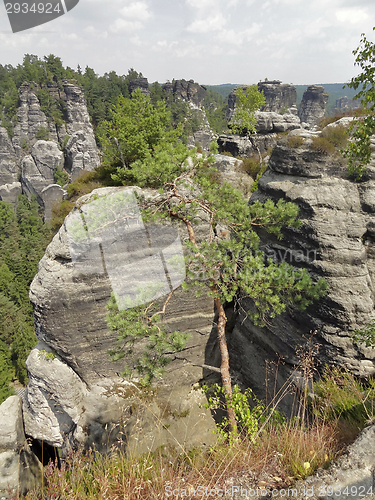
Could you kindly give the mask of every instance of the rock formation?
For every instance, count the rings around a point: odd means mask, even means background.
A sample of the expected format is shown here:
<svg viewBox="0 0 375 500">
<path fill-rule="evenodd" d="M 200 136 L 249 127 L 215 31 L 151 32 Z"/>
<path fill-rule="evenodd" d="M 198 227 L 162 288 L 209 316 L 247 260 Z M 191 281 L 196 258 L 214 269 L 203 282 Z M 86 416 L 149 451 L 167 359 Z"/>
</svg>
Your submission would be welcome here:
<svg viewBox="0 0 375 500">
<path fill-rule="evenodd" d="M 138 87 L 140 89 L 143 94 L 149 95 L 151 94 L 150 92 L 147 78 L 143 77 L 139 77 L 129 83 L 129 92 L 130 96 Z"/>
<path fill-rule="evenodd" d="M 263 91 L 266 100 L 266 104 L 259 110 L 262 111 L 273 112 L 276 113 L 285 112 L 291 108 L 295 111 L 297 96 L 295 87 L 289 84 L 283 84 L 279 81 L 267 81 L 258 83 L 258 87 L 259 91 Z M 226 112 L 226 118 L 228 122 L 232 119 L 236 105 L 236 97 L 235 93 L 237 89 L 235 88 L 230 93 L 228 97 L 228 104 Z M 242 89 L 244 90 L 248 87 L 243 85 Z"/>
<path fill-rule="evenodd" d="M 52 102 L 60 103 L 64 111 L 63 121 L 61 125 L 57 124 L 42 111 L 40 102 L 37 96 L 40 89 L 35 83 L 24 83 L 19 89 L 19 105 L 17 113 L 18 120 L 14 128 L 14 134 L 11 139 L 6 130 L 0 126 L 0 198 L 15 204 L 19 193 L 19 185 L 14 183 L 21 182 L 22 192 L 28 195 L 35 194 L 42 207 L 46 209 L 48 219 L 51 209 L 51 197 L 42 196 L 42 191 L 54 184 L 54 175 L 57 169 L 65 169 L 73 180 L 84 170 L 90 171 L 100 164 L 95 140 L 83 92 L 80 86 L 64 81 L 60 84 L 50 83 L 46 89 Z M 64 193 L 60 188 L 57 199 L 61 198 Z"/>
<path fill-rule="evenodd" d="M 128 292 L 131 288 L 125 248 L 128 240 L 121 232 L 100 241 L 81 248 L 75 240 L 76 229 L 82 222 L 80 214 L 85 214 L 89 232 L 89 211 L 108 196 L 124 196 L 133 190 L 129 188 L 102 188 L 78 200 L 76 210 L 68 216 L 64 224 L 47 249 L 30 289 L 30 297 L 34 307 L 36 333 L 40 341 L 27 360 L 29 379 L 24 410 L 26 431 L 28 435 L 64 449 L 81 444 L 105 451 L 113 445 L 119 445 L 135 452 L 153 450 L 162 444 L 186 443 L 191 446 L 213 443 L 213 422 L 209 411 L 198 407 L 198 402 L 205 403 L 205 397 L 195 384 L 202 378 L 202 367 L 205 363 L 205 346 L 212 327 L 213 305 L 211 298 L 198 299 L 180 289 L 176 291 L 169 303 L 165 321 L 169 329 L 189 332 L 191 337 L 187 346 L 170 364 L 166 375 L 158 386 L 156 397 L 149 400 L 132 384 L 124 382 L 119 375 L 123 370 L 123 362 L 112 362 L 108 350 L 116 347 L 117 335 L 109 330 L 106 323 L 106 307 L 112 291 L 124 287 Z M 172 230 L 178 235 L 175 229 L 165 227 L 162 240 L 166 243 Z M 139 262 L 133 269 L 138 273 L 135 283 L 139 283 L 143 272 Z M 152 279 L 152 269 L 146 267 L 145 279 Z M 182 240 L 187 237 L 184 228 L 178 228 Z M 155 197 L 158 192 L 144 191 L 145 195 Z M 104 210 L 99 205 L 98 212 L 102 215 Z"/>
<path fill-rule="evenodd" d="M 324 116 L 326 108 L 328 101 L 328 93 L 324 92 L 324 87 L 315 85 L 310 85 L 306 90 L 303 95 L 298 114 L 300 119 L 303 124 L 309 128 L 311 128 Z"/>
<path fill-rule="evenodd" d="M 255 112 L 256 122 L 256 134 L 239 136 L 223 134 L 218 137 L 219 152 L 229 152 L 235 156 L 239 156 L 250 157 L 255 154 L 263 154 L 276 145 L 276 134 L 300 128 L 301 124 L 300 120 L 296 115 L 296 92 L 295 87 L 287 84 L 282 84 L 278 81 L 262 82 L 258 84 L 259 89 L 263 91 L 266 98 L 266 104 L 260 110 Z M 230 122 L 234 115 L 236 104 L 236 89 L 233 89 L 228 97 L 228 106 L 226 112 L 226 119 Z M 243 91 L 248 87 L 244 86 Z"/>
<path fill-rule="evenodd" d="M 182 101 L 188 103 L 191 108 L 191 113 L 201 122 L 200 129 L 192 134 L 189 138 L 188 143 L 189 148 L 198 145 L 205 151 L 208 151 L 214 136 L 209 124 L 204 108 L 204 100 L 206 93 L 206 88 L 191 80 L 188 81 L 183 79 L 181 80 L 174 80 L 173 83 L 169 82 L 162 85 L 163 90 L 168 94 L 172 95 L 173 99 L 177 99 Z"/>
<path fill-rule="evenodd" d="M 229 152 L 235 157 L 250 157 L 257 154 L 259 152 L 263 155 L 270 149 L 274 147 L 276 143 L 277 136 L 274 132 L 269 134 L 252 134 L 250 137 L 246 135 L 242 136 L 238 135 L 224 134 L 220 135 L 217 140 L 220 152 Z"/>
<path fill-rule="evenodd" d="M 172 93 L 174 97 L 183 101 L 192 104 L 196 108 L 202 109 L 203 105 L 204 98 L 206 93 L 206 88 L 200 85 L 192 80 L 187 81 L 183 79 L 181 80 L 174 80 L 173 83 L 168 82 L 163 84 L 162 88 L 168 93 Z"/>
<path fill-rule="evenodd" d="M 266 81 L 257 83 L 259 91 L 263 92 L 267 103 L 261 108 L 261 111 L 266 111 L 279 113 L 295 106 L 296 106 L 297 94 L 296 89 L 293 85 L 287 84 L 282 84 L 281 81 Z"/>
<path fill-rule="evenodd" d="M 261 234 L 262 247 L 268 256 L 278 262 L 287 262 L 295 266 L 297 274 L 300 267 L 307 268 L 314 279 L 324 278 L 329 286 L 327 296 L 312 304 L 305 312 L 292 310 L 270 322 L 265 328 L 256 327 L 241 314 L 230 338 L 234 371 L 243 382 L 265 396 L 264 382 L 267 372 L 266 361 L 279 363 L 278 379 L 281 385 L 288 379 L 299 360 L 297 355 L 298 347 L 306 344 L 310 332 L 315 332 L 313 343 L 320 346 L 318 357 L 322 367 L 326 363 L 345 367 L 362 377 L 375 373 L 375 355 L 372 349 L 354 346 L 350 336 L 353 331 L 366 325 L 374 315 L 374 252 L 375 202 L 373 194 L 375 187 L 375 166 L 369 167 L 369 180 L 358 184 L 348 180 L 346 166 L 342 157 L 312 150 L 313 134 L 296 130 L 290 134 L 300 134 L 304 141 L 299 148 L 289 148 L 287 138 L 280 139 L 271 156 L 267 170 L 259 181 L 259 189 L 250 197 L 250 202 L 282 199 L 296 203 L 300 209 L 301 229 L 286 229 L 284 239 L 279 241 L 266 234 Z"/>
<path fill-rule="evenodd" d="M 13 498 L 26 494 L 28 490 L 35 489 L 40 486 L 42 479 L 42 468 L 41 464 L 37 458 L 32 452 L 26 440 L 23 424 L 22 411 L 22 400 L 17 396 L 11 396 L 1 404 L 0 409 L 0 497 L 1 499 Z"/>
</svg>

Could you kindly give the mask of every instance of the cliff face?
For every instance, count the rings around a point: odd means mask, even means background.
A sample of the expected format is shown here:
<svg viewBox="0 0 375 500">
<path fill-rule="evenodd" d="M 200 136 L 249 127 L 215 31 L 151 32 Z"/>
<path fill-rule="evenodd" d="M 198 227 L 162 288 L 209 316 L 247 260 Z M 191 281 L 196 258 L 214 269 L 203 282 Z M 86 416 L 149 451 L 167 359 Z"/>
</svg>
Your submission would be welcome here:
<svg viewBox="0 0 375 500">
<path fill-rule="evenodd" d="M 319 360 L 322 367 L 326 363 L 344 366 L 360 376 L 367 376 L 375 372 L 375 355 L 372 349 L 354 346 L 350 336 L 354 330 L 364 326 L 374 316 L 375 240 L 375 166 L 370 167 L 370 180 L 357 184 L 347 179 L 347 168 L 342 158 L 317 152 L 311 149 L 312 135 L 307 132 L 294 131 L 305 139 L 300 148 L 289 148 L 286 139 L 281 139 L 273 151 L 267 170 L 259 182 L 259 190 L 251 196 L 250 201 L 271 199 L 275 201 L 282 199 L 296 203 L 300 209 L 299 217 L 303 223 L 301 229 L 287 229 L 284 240 L 278 241 L 267 234 L 261 234 L 262 247 L 270 258 L 279 262 L 285 261 L 295 266 L 297 274 L 300 267 L 306 268 L 314 278 L 325 278 L 329 287 L 327 296 L 316 302 L 304 312 L 292 311 L 271 321 L 266 328 L 255 327 L 251 322 L 240 315 L 231 337 L 233 367 L 245 383 L 264 395 L 264 382 L 267 370 L 266 361 L 279 363 L 278 382 L 282 385 L 291 374 L 294 366 L 299 360 L 297 354 L 299 346 L 306 346 L 310 332 L 316 332 L 312 342 L 319 346 Z"/>
<path fill-rule="evenodd" d="M 310 85 L 306 90 L 303 95 L 299 111 L 299 116 L 302 123 L 309 128 L 313 127 L 320 119 L 324 116 L 329 97 L 327 93 L 324 91 L 324 87 L 315 85 Z"/>
<path fill-rule="evenodd" d="M 54 184 L 54 175 L 57 169 L 64 169 L 73 181 L 83 170 L 92 170 L 99 165 L 99 158 L 94 136 L 82 89 L 76 85 L 64 81 L 60 84 L 50 84 L 47 89 L 49 104 L 58 105 L 63 111 L 63 120 L 58 125 L 42 111 L 41 104 L 37 96 L 39 89 L 37 85 L 32 83 L 24 83 L 19 90 L 19 105 L 17 113 L 18 121 L 14 128 L 14 134 L 11 139 L 5 129 L 0 127 L 0 198 L 15 204 L 18 195 L 21 191 L 29 195 L 34 194 L 43 208 L 49 213 L 51 206 L 50 186 L 54 186 L 53 202 L 61 198 L 65 192 L 59 186 Z"/>
<path fill-rule="evenodd" d="M 259 110 L 262 112 L 271 112 L 279 114 L 290 109 L 294 110 L 296 105 L 297 96 L 295 87 L 289 84 L 283 84 L 279 81 L 267 81 L 258 83 L 258 87 L 259 91 L 263 92 L 267 103 Z M 236 97 L 235 93 L 237 89 L 233 89 L 228 96 L 228 104 L 226 112 L 226 118 L 229 122 L 232 119 L 236 105 Z M 245 86 L 241 88 L 244 90 L 248 87 Z"/>
</svg>

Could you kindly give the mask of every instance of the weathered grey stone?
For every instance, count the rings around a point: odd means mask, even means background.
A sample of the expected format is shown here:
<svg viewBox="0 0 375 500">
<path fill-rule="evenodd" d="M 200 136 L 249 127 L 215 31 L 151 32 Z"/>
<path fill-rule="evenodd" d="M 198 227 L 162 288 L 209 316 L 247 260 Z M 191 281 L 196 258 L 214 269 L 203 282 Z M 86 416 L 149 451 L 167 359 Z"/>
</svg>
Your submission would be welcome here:
<svg viewBox="0 0 375 500">
<path fill-rule="evenodd" d="M 22 187 L 20 182 L 13 182 L 13 183 L 0 186 L 0 200 L 10 203 L 16 208 L 18 197 L 21 193 L 22 195 Z"/>
<path fill-rule="evenodd" d="M 324 87 L 315 85 L 310 85 L 306 90 L 303 95 L 299 110 L 299 117 L 302 123 L 305 123 L 307 127 L 311 128 L 324 116 L 326 108 L 328 101 L 328 93 L 324 92 Z"/>
<path fill-rule="evenodd" d="M 44 210 L 44 219 L 46 222 L 50 222 L 53 216 L 52 214 L 52 210 L 55 204 L 62 201 L 66 195 L 66 191 L 58 184 L 51 184 L 43 189 L 41 192 L 41 197 L 43 202 Z"/>
<path fill-rule="evenodd" d="M 296 89 L 293 85 L 287 84 L 283 84 L 279 81 L 266 81 L 258 83 L 258 87 L 259 91 L 263 92 L 266 100 L 266 104 L 262 107 L 261 111 L 266 111 L 279 113 L 281 111 L 285 111 L 290 108 L 296 105 L 297 95 Z"/>
<path fill-rule="evenodd" d="M 347 179 L 347 167 L 339 155 L 330 156 L 311 150 L 311 140 L 308 135 L 301 148 L 295 149 L 287 147 L 287 140 L 282 139 L 274 149 L 267 170 L 259 181 L 259 189 L 250 197 L 250 202 L 282 199 L 296 203 L 300 210 L 299 215 L 302 225 L 300 229 L 286 229 L 282 242 L 265 233 L 261 233 L 261 247 L 269 257 L 278 262 L 284 261 L 293 265 L 298 273 L 301 267 L 307 269 L 314 279 L 324 278 L 329 286 L 327 295 L 314 303 L 305 311 L 291 311 L 270 321 L 265 328 L 256 327 L 241 313 L 230 337 L 232 368 L 246 386 L 250 386 L 265 398 L 266 389 L 264 383 L 267 373 L 266 360 L 277 363 L 281 355 L 283 360 L 278 369 L 278 381 L 282 387 L 299 362 L 296 352 L 299 346 L 306 344 L 309 332 L 316 332 L 312 342 L 320 345 L 319 363 L 344 366 L 361 376 L 367 376 L 375 372 L 375 355 L 373 350 L 354 346 L 350 334 L 368 323 L 374 316 L 374 221 L 374 193 L 375 184 L 373 168 L 370 166 L 370 180 L 357 184 Z M 244 305 L 245 310 L 252 307 L 247 301 Z"/>
<path fill-rule="evenodd" d="M 50 139 L 57 141 L 57 134 L 56 129 L 53 125 L 49 123 L 46 116 L 40 107 L 40 103 L 36 94 L 40 87 L 36 84 L 32 82 L 30 83 L 25 83 L 19 87 L 19 106 L 17 111 L 18 121 L 14 128 L 14 136 L 12 141 L 19 161 L 22 157 L 22 142 L 26 141 L 31 144 L 35 142 L 38 131 L 44 129 L 48 131 L 50 135 Z"/>
<path fill-rule="evenodd" d="M 295 115 L 290 113 L 280 114 L 275 112 L 257 111 L 255 115 L 257 121 L 256 125 L 257 133 L 261 134 L 270 133 L 281 133 L 286 131 L 300 128 L 301 124 L 300 119 Z"/>
<path fill-rule="evenodd" d="M 143 94 L 150 95 L 151 93 L 149 89 L 148 82 L 147 78 L 143 77 L 141 77 L 129 82 L 129 91 L 130 95 L 137 89 L 139 88 Z"/>
<path fill-rule="evenodd" d="M 219 155 L 215 155 L 215 162 L 212 166 L 216 168 L 218 171 L 221 181 L 225 181 L 228 182 L 236 188 L 243 192 L 244 196 L 250 196 L 252 184 L 254 182 L 251 176 L 244 170 L 244 166 L 242 161 L 235 158 L 224 155 L 217 154 Z"/>
<path fill-rule="evenodd" d="M 1 404 L 0 409 L 0 498 L 6 499 L 15 494 L 24 495 L 31 489 L 35 489 L 41 484 L 42 476 L 42 466 L 36 457 L 31 451 L 26 440 L 24 431 L 22 413 L 22 400 L 17 396 L 11 396 Z"/>
<path fill-rule="evenodd" d="M 24 157 L 21 168 L 21 183 L 25 194 L 36 196 L 40 205 L 43 206 L 42 191 L 48 186 L 54 183 L 54 175 L 57 169 L 63 167 L 64 157 L 56 142 L 50 141 L 39 140 L 32 146 L 31 154 Z"/>
<path fill-rule="evenodd" d="M 267 81 L 258 83 L 258 90 L 263 91 L 266 101 L 265 105 L 259 111 L 280 113 L 280 111 L 285 112 L 290 108 L 295 108 L 297 96 L 295 87 L 289 84 L 283 84 L 279 81 Z M 236 95 L 235 95 L 238 87 L 231 91 L 228 97 L 228 105 L 226 111 L 226 118 L 229 123 L 234 114 L 236 105 Z M 241 86 L 242 90 L 246 90 L 247 86 Z"/>
<path fill-rule="evenodd" d="M 364 499 L 369 500 L 375 498 L 375 483 L 374 479 L 375 467 L 375 426 L 372 425 L 362 431 L 362 432 L 355 442 L 349 446 L 344 455 L 330 465 L 329 470 L 324 470 L 320 469 L 316 474 L 296 483 L 293 487 L 296 491 L 295 499 L 304 500 L 308 498 L 312 500 L 328 500 L 332 498 L 340 498 L 338 499 L 350 498 L 354 500 Z"/>
<path fill-rule="evenodd" d="M 203 107 L 203 103 L 206 92 L 206 88 L 200 85 L 192 80 L 187 81 L 183 79 L 181 80 L 175 80 L 173 84 L 171 83 L 167 83 L 162 86 L 163 90 L 169 93 L 173 93 L 174 97 L 183 101 L 191 103 L 194 107 L 200 109 Z"/>
<path fill-rule="evenodd" d="M 219 152 L 229 152 L 235 157 L 239 156 L 248 157 L 258 154 L 258 149 L 262 155 L 268 151 L 268 150 L 273 148 L 276 143 L 277 134 L 273 133 L 268 134 L 253 134 L 250 136 L 244 136 L 223 134 L 218 137 L 217 141 L 219 148 Z"/>
</svg>

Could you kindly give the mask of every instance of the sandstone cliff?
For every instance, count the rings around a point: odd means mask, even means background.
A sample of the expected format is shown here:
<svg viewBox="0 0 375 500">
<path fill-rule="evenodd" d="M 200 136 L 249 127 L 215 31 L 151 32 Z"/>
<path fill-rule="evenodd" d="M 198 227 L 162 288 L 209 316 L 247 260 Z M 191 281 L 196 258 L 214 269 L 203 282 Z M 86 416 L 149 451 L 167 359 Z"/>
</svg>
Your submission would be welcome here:
<svg viewBox="0 0 375 500">
<path fill-rule="evenodd" d="M 328 94 L 324 91 L 324 87 L 315 85 L 310 85 L 306 90 L 303 95 L 298 114 L 301 121 L 306 127 L 311 128 L 324 116 L 329 97 Z"/>
<path fill-rule="evenodd" d="M 54 120 L 43 111 L 38 94 L 40 90 L 36 84 L 30 83 L 24 83 L 19 90 L 19 105 L 17 113 L 18 120 L 14 128 L 14 134 L 11 138 L 6 130 L 0 127 L 0 198 L 15 204 L 20 191 L 28 195 L 35 194 L 39 202 L 49 215 L 52 202 L 62 198 L 64 192 L 62 188 L 55 184 L 54 176 L 57 169 L 64 169 L 73 181 L 83 170 L 92 170 L 99 165 L 99 158 L 94 136 L 83 92 L 81 88 L 65 80 L 61 84 L 49 84 L 45 92 L 49 105 L 58 105 L 63 112 L 63 119 L 59 121 Z M 53 196 L 49 195 L 52 188 Z"/>
<path fill-rule="evenodd" d="M 330 287 L 327 296 L 315 303 L 304 312 L 292 310 L 270 322 L 265 329 L 256 327 L 241 314 L 238 319 L 231 337 L 233 368 L 245 385 L 249 385 L 265 396 L 264 380 L 270 365 L 266 366 L 266 361 L 278 363 L 278 382 L 282 385 L 292 373 L 294 367 L 299 361 L 297 354 L 299 346 L 306 346 L 310 332 L 316 332 L 312 343 L 320 346 L 318 359 L 323 367 L 325 363 L 346 367 L 360 376 L 367 376 L 375 372 L 375 355 L 372 349 L 354 346 L 350 336 L 355 329 L 365 326 L 374 315 L 374 276 L 375 178 L 374 162 L 369 169 L 369 180 L 358 184 L 348 180 L 346 166 L 340 155 L 331 155 L 311 149 L 313 134 L 297 130 L 291 134 L 301 135 L 304 140 L 300 147 L 290 148 L 286 138 L 280 139 L 271 156 L 267 170 L 259 182 L 259 190 L 251 196 L 250 201 L 271 199 L 275 201 L 282 199 L 296 203 L 300 209 L 301 229 L 285 230 L 285 238 L 281 241 L 273 240 L 269 235 L 261 234 L 262 247 L 268 256 L 278 262 L 287 262 L 298 268 L 305 267 L 314 278 L 324 277 Z"/>
</svg>

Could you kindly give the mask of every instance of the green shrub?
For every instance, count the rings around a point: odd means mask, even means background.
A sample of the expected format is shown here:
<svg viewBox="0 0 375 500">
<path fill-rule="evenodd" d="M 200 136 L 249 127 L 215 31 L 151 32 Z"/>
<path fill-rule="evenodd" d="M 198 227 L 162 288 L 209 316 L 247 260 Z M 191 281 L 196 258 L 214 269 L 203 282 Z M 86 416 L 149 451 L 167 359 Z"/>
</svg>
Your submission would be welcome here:
<svg viewBox="0 0 375 500">
<path fill-rule="evenodd" d="M 64 170 L 57 169 L 54 174 L 54 182 L 62 187 L 66 185 L 69 181 L 69 177 L 67 173 L 68 172 L 62 171 Z"/>
<path fill-rule="evenodd" d="M 41 140 L 49 140 L 49 129 L 45 127 L 39 127 L 39 128 L 36 134 L 36 139 Z"/>
<path fill-rule="evenodd" d="M 28 143 L 26 139 L 23 139 L 21 142 L 21 148 L 26 151 L 28 151 L 29 147 Z"/>
<path fill-rule="evenodd" d="M 63 201 L 55 203 L 52 208 L 52 212 L 51 229 L 55 232 L 60 228 L 63 223 L 65 218 L 73 208 L 75 204 L 74 202 L 67 200 L 63 200 Z"/>
<path fill-rule="evenodd" d="M 314 411 L 318 418 L 322 420 L 330 420 L 339 419 L 355 425 L 357 432 L 365 426 L 367 421 L 374 419 L 375 387 L 375 382 L 370 378 L 368 383 L 368 387 L 364 387 L 361 381 L 357 380 L 349 371 L 336 367 L 331 368 L 326 368 L 320 380 L 314 384 Z"/>
<path fill-rule="evenodd" d="M 287 140 L 287 145 L 291 148 L 297 148 L 301 147 L 305 140 L 303 137 L 296 135 L 288 135 Z"/>
<path fill-rule="evenodd" d="M 346 147 L 348 141 L 349 135 L 349 130 L 344 126 L 342 124 L 326 128 L 322 131 L 321 136 L 328 140 L 332 144 L 337 148 L 342 148 Z"/>
<path fill-rule="evenodd" d="M 245 172 L 246 172 L 255 180 L 261 168 L 261 163 L 258 156 L 254 156 L 250 158 L 240 157 L 236 158 L 243 162 L 243 166 L 242 167 Z"/>
<path fill-rule="evenodd" d="M 326 155 L 333 155 L 336 151 L 336 149 L 334 145 L 326 138 L 322 136 L 315 136 L 312 140 L 312 144 L 311 146 L 312 150 L 320 153 Z"/>
</svg>

